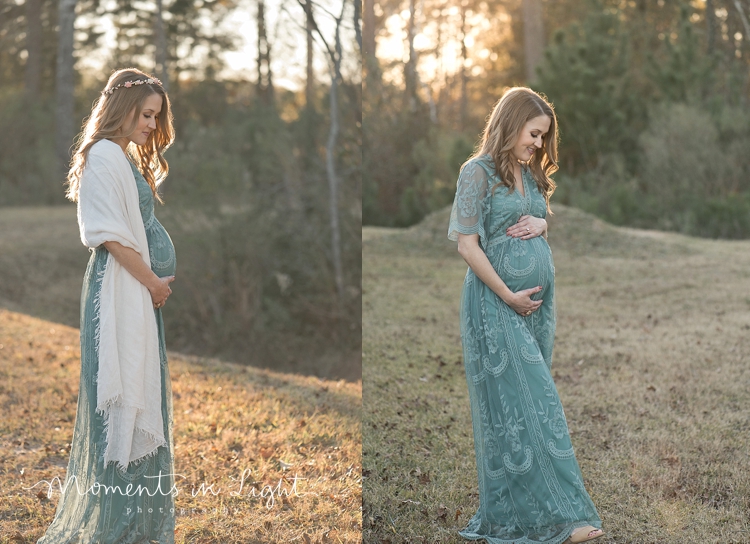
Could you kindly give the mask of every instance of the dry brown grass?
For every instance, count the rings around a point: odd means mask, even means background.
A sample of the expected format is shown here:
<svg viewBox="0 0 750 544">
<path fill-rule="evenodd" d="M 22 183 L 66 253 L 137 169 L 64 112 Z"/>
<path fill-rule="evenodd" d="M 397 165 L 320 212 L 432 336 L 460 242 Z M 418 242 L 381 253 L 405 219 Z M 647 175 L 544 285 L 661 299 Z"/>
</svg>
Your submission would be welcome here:
<svg viewBox="0 0 750 544">
<path fill-rule="evenodd" d="M 175 470 L 187 478 L 178 481 L 176 543 L 223 544 L 311 542 L 350 543 L 361 542 L 361 382 L 332 381 L 273 372 L 173 353 L 169 357 L 174 403 Z M 64 480 L 76 408 L 80 365 L 78 330 L 6 310 L 0 309 L 0 486 L 3 496 L 0 506 L 0 543 L 36 543 L 53 517 L 58 494 L 48 501 L 42 488 L 23 489 L 56 476 Z M 259 493 L 264 485 L 278 486 L 291 496 L 275 496 L 273 502 L 249 494 L 254 486 Z M 192 496 L 192 489 L 211 484 L 218 494 Z M 237 482 L 246 468 L 252 470 L 240 495 Z M 295 474 L 298 494 L 291 493 Z"/>
<path fill-rule="evenodd" d="M 553 369 L 586 483 L 602 517 L 607 535 L 601 542 L 628 544 L 749 543 L 750 531 L 750 243 L 705 240 L 671 234 L 615 228 L 578 211 L 557 206 L 549 228 L 556 267 L 558 327 Z M 363 257 L 364 392 L 363 469 L 365 486 L 364 541 L 370 543 L 464 543 L 456 533 L 476 511 L 478 500 L 474 450 L 458 325 L 458 300 L 466 266 L 447 238 L 448 209 L 407 230 L 365 229 Z"/>
</svg>

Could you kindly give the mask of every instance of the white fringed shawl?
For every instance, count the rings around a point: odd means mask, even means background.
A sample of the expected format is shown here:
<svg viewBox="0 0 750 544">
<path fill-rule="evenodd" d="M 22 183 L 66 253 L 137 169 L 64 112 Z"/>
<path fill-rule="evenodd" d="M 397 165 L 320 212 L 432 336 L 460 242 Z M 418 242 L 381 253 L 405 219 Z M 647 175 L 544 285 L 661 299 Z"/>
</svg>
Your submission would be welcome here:
<svg viewBox="0 0 750 544">
<path fill-rule="evenodd" d="M 99 364 L 97 376 L 97 412 L 103 415 L 106 435 L 104 463 L 115 462 L 124 471 L 130 463 L 155 454 L 158 447 L 166 444 L 163 430 L 160 363 L 157 327 L 153 304 L 148 289 L 126 270 L 110 253 L 101 282 L 101 291 L 95 305 L 97 316 L 96 346 Z M 106 241 L 115 241 L 138 252 L 150 269 L 150 259 L 145 229 L 140 211 L 137 187 L 129 162 L 119 145 L 105 139 L 94 144 L 90 149 L 80 182 L 78 204 L 78 222 L 83 245 L 94 249 Z"/>
</svg>

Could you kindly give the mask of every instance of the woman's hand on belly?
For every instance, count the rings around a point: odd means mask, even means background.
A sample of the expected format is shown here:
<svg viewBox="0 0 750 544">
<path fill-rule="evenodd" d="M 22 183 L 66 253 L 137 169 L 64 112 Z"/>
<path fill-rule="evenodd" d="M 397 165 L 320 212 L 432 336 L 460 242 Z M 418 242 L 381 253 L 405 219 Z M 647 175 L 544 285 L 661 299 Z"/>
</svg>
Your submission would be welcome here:
<svg viewBox="0 0 750 544">
<path fill-rule="evenodd" d="M 148 288 L 155 308 L 163 307 L 172 291 L 169 285 L 176 278 L 173 276 L 167 276 L 165 277 L 159 278 L 159 283 L 154 285 L 153 288 Z"/>
<path fill-rule="evenodd" d="M 148 289 L 155 307 L 160 307 L 164 305 L 168 297 L 172 293 L 169 283 L 174 280 L 174 276 L 159 278 L 148 266 L 134 249 L 122 245 L 118 242 L 114 241 L 107 241 L 102 244 L 126 270 Z"/>
<path fill-rule="evenodd" d="M 503 298 L 504 302 L 520 315 L 527 316 L 538 309 L 542 304 L 543 300 L 533 300 L 529 297 L 543 290 L 541 286 L 539 286 L 532 288 L 523 290 L 513 293 Z"/>
<path fill-rule="evenodd" d="M 525 316 L 529 315 L 541 306 L 542 301 L 531 300 L 531 296 L 541 291 L 543 286 L 538 286 L 513 292 L 496 272 L 486 255 L 479 245 L 479 234 L 468 235 L 458 234 L 458 251 L 478 278 L 509 306 L 518 313 Z"/>
<path fill-rule="evenodd" d="M 506 235 L 516 238 L 521 238 L 522 240 L 526 240 L 543 235 L 546 237 L 547 227 L 547 223 L 545 219 L 529 215 L 524 215 L 519 218 L 517 223 L 506 229 Z"/>
</svg>

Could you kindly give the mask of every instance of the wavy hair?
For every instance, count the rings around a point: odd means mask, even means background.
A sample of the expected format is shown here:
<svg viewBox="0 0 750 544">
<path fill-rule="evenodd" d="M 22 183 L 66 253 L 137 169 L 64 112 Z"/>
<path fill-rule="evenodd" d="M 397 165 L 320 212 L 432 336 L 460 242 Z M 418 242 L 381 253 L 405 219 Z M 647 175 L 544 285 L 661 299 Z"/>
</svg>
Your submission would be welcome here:
<svg viewBox="0 0 750 544">
<path fill-rule="evenodd" d="M 156 121 L 156 129 L 150 133 L 147 142 L 143 146 L 129 145 L 127 153 L 129 157 L 138 167 L 144 178 L 149 184 L 156 199 L 162 202 L 157 190 L 168 174 L 169 166 L 162 153 L 174 142 L 173 120 L 169 98 L 162 86 L 157 83 L 135 85 L 128 87 L 123 86 L 126 82 L 154 78 L 141 70 L 133 68 L 117 70 L 111 75 L 105 87 L 105 92 L 120 86 L 110 93 L 103 92 L 95 102 L 91 114 L 84 120 L 81 133 L 77 137 L 68 175 L 66 197 L 74 202 L 78 200 L 79 185 L 86 163 L 88 153 L 92 145 L 103 139 L 109 139 L 131 134 L 136 129 L 145 100 L 154 93 L 162 96 L 162 108 Z"/>
<path fill-rule="evenodd" d="M 521 131 L 527 122 L 542 115 L 549 117 L 551 121 L 549 130 L 543 138 L 543 144 L 539 153 L 535 153 L 527 163 L 536 182 L 538 189 L 545 199 L 549 211 L 549 200 L 556 187 L 554 180 L 549 176 L 558 170 L 557 157 L 558 132 L 556 117 L 552 105 L 540 95 L 527 87 L 514 87 L 507 90 L 495 105 L 484 129 L 480 143 L 468 161 L 486 154 L 490 155 L 494 163 L 496 172 L 501 181 L 492 187 L 492 192 L 502 185 L 513 191 L 515 187 L 515 179 L 511 152 L 520 137 Z"/>
</svg>

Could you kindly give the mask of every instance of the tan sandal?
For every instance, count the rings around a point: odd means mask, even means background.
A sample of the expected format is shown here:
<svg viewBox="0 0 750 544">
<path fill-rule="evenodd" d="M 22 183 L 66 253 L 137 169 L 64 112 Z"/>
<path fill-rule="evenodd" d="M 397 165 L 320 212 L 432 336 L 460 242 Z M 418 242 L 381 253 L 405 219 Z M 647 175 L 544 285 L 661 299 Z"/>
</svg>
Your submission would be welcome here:
<svg viewBox="0 0 750 544">
<path fill-rule="evenodd" d="M 564 544 L 578 544 L 591 541 L 604 535 L 603 531 L 592 526 L 586 526 L 574 530 L 570 537 L 566 540 Z"/>
</svg>

